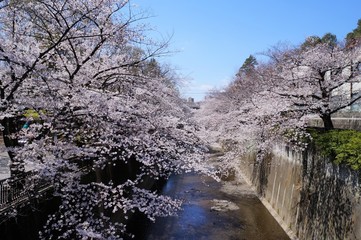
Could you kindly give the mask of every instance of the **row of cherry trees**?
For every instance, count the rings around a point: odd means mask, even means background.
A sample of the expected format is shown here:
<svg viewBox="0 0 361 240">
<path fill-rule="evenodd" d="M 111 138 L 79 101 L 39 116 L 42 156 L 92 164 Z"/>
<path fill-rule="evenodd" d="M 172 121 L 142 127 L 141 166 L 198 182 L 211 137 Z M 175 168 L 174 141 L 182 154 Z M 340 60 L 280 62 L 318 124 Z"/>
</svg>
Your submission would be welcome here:
<svg viewBox="0 0 361 240">
<path fill-rule="evenodd" d="M 62 199 L 58 212 L 51 216 L 39 237 L 46 239 L 119 239 L 126 231 L 126 221 L 121 220 L 131 212 L 140 211 L 150 218 L 173 214 L 179 209 L 181 202 L 158 194 L 145 186 L 144 179 L 155 179 L 166 178 L 172 173 L 192 170 L 207 171 L 201 164 L 203 147 L 194 133 L 194 126 L 188 119 L 189 109 L 179 97 L 172 75 L 161 67 L 154 58 L 165 52 L 166 43 L 153 42 L 145 37 L 146 26 L 141 24 L 145 16 L 139 12 L 135 12 L 128 1 L 110 0 L 9 0 L 0 2 L 0 101 L 2 126 L 7 139 L 26 139 L 24 146 L 11 148 L 13 168 L 21 172 L 24 163 L 36 172 L 35 178 L 44 179 L 53 184 L 55 195 Z M 112 165 L 125 167 L 112 180 L 106 181 L 101 177 L 83 178 L 93 172 L 98 173 Z M 32 122 L 28 128 L 16 131 L 25 111 Z M 139 166 L 127 178 L 127 166 Z"/>
<path fill-rule="evenodd" d="M 232 82 L 223 90 L 210 93 L 202 105 L 197 117 L 203 126 L 203 136 L 211 141 L 220 143 L 232 149 L 231 153 L 242 154 L 247 152 L 249 148 L 256 148 L 260 162 L 264 153 L 268 151 L 271 144 L 278 138 L 296 143 L 307 134 L 303 131 L 307 123 L 307 119 L 318 117 L 322 119 L 326 130 L 333 129 L 331 115 L 352 105 L 361 98 L 361 49 L 360 44 L 353 45 L 338 43 L 334 34 L 326 34 L 322 38 L 314 36 L 306 39 L 304 43 L 296 47 L 292 47 L 284 44 L 275 47 L 262 54 L 268 58 L 263 63 L 258 63 L 255 57 L 251 55 L 244 63 Z M 232 163 L 227 157 L 224 166 L 233 167 L 236 162 Z M 354 44 L 358 40 L 354 39 Z"/>
</svg>

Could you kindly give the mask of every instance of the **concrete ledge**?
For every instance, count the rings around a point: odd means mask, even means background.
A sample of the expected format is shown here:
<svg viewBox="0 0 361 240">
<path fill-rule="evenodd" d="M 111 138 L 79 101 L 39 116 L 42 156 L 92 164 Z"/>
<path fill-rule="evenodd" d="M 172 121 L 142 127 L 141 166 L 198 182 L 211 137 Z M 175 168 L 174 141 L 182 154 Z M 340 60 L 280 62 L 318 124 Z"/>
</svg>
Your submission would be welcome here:
<svg viewBox="0 0 361 240">
<path fill-rule="evenodd" d="M 332 118 L 333 124 L 335 128 L 340 129 L 349 129 L 361 131 L 361 118 L 349 118 L 335 117 L 337 118 Z M 313 127 L 324 127 L 323 124 L 322 120 L 319 118 L 313 118 L 308 121 L 308 126 Z"/>
</svg>

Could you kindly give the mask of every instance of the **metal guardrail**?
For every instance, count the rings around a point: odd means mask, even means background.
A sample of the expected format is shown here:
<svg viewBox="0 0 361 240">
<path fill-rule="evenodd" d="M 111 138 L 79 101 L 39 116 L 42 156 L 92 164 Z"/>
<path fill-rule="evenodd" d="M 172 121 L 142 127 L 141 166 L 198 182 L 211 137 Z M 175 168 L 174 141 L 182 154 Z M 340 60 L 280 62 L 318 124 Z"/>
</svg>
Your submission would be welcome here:
<svg viewBox="0 0 361 240">
<path fill-rule="evenodd" d="M 45 182 L 35 178 L 35 174 L 32 172 L 28 172 L 19 176 L 7 178 L 7 179 L 0 180 L 0 214 L 8 209 L 21 203 L 28 200 L 36 194 L 51 187 L 51 185 Z"/>
<path fill-rule="evenodd" d="M 0 180 L 0 219 L 2 214 L 12 207 L 18 206 L 20 204 L 25 203 L 42 193 L 54 187 L 48 182 L 43 180 L 36 177 L 36 173 L 30 171 L 23 174 L 8 178 Z M 84 172 L 89 172 L 89 166 L 83 166 L 78 170 Z"/>
</svg>

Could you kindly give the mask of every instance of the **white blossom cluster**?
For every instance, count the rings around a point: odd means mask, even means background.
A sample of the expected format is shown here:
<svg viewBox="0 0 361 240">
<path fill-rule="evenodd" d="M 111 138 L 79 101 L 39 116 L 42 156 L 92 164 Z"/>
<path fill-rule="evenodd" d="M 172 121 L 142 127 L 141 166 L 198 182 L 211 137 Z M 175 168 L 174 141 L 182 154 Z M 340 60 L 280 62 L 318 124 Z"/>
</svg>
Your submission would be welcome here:
<svg viewBox="0 0 361 240">
<path fill-rule="evenodd" d="M 233 82 L 222 91 L 211 95 L 201 104 L 201 108 L 195 115 L 198 123 L 202 125 L 201 137 L 213 143 L 219 143 L 223 149 L 228 151 L 223 157 L 223 161 L 217 165 L 225 170 L 233 170 L 243 166 L 239 161 L 239 156 L 249 153 L 251 148 L 257 155 L 257 160 L 260 162 L 276 141 L 285 141 L 301 150 L 307 146 L 307 140 L 310 136 L 305 130 L 308 118 L 316 116 L 323 120 L 326 129 L 333 129 L 331 115 L 351 105 L 361 98 L 360 79 L 361 67 L 361 47 L 347 48 L 338 45 L 320 44 L 305 49 L 299 48 L 275 48 L 266 53 L 270 60 L 257 66 L 251 66 L 248 72 L 238 74 Z"/>
<path fill-rule="evenodd" d="M 133 11 L 126 1 L 108 0 L 32 0 L 26 1 L 10 0 L 0 8 L 0 119 L 8 138 L 26 139 L 23 146 L 13 148 L 12 166 L 25 163 L 35 172 L 35 178 L 46 180 L 53 186 L 54 193 L 61 201 L 59 211 L 50 217 L 40 236 L 44 239 L 119 239 L 126 231 L 127 219 L 133 211 L 140 211 L 153 220 L 157 217 L 175 214 L 182 202 L 161 195 L 147 185 L 147 181 L 169 178 L 170 174 L 193 170 L 206 172 L 211 170 L 204 166 L 202 154 L 204 149 L 202 143 L 194 133 L 196 128 L 189 120 L 189 109 L 181 99 L 171 79 L 165 74 L 154 74 L 160 69 L 152 67 L 150 59 L 161 54 L 166 44 L 147 41 L 142 24 L 136 25 L 144 16 Z M 28 128 L 19 129 L 22 120 L 31 122 Z"/>
</svg>

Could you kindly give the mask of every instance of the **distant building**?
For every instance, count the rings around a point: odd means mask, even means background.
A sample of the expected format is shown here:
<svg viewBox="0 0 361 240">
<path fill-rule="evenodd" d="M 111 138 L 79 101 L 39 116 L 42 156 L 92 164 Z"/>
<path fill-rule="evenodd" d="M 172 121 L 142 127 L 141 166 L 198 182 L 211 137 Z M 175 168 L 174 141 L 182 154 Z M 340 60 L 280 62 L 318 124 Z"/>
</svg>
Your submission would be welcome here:
<svg viewBox="0 0 361 240">
<path fill-rule="evenodd" d="M 342 86 L 337 89 L 335 89 L 333 97 L 336 103 L 343 100 L 340 98 L 344 98 L 344 100 L 349 101 L 355 97 L 360 95 L 361 93 L 361 82 L 357 79 L 353 81 L 348 83 L 343 84 Z M 346 113 L 344 112 L 353 113 L 357 113 L 361 112 L 361 99 L 355 102 L 351 105 L 341 110 L 341 112 Z"/>
<path fill-rule="evenodd" d="M 200 109 L 200 105 L 199 103 L 194 101 L 194 98 L 190 97 L 189 97 L 187 101 L 187 104 L 190 108 L 195 109 Z"/>
</svg>

